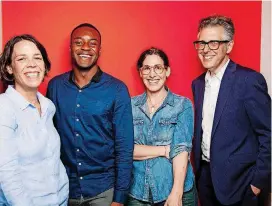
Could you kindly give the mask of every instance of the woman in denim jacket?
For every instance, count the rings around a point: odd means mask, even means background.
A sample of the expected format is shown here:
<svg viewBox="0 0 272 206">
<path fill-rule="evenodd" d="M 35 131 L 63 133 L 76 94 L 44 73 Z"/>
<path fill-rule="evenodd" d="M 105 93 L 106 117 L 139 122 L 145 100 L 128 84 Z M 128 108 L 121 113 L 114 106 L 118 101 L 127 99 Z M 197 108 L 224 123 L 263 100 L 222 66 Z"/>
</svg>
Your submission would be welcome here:
<svg viewBox="0 0 272 206">
<path fill-rule="evenodd" d="M 134 137 L 135 141 L 134 156 L 133 180 L 130 191 L 130 195 L 127 204 L 129 206 L 148 206 L 152 205 L 177 206 L 193 206 L 197 205 L 197 199 L 196 190 L 194 184 L 194 176 L 189 158 L 192 145 L 193 125 L 193 107 L 191 101 L 187 98 L 172 93 L 165 85 L 166 80 L 170 73 L 169 61 L 167 56 L 162 50 L 155 48 L 150 48 L 142 53 L 137 63 L 138 70 L 147 91 L 141 95 L 132 98 L 132 104 L 134 128 Z"/>
</svg>

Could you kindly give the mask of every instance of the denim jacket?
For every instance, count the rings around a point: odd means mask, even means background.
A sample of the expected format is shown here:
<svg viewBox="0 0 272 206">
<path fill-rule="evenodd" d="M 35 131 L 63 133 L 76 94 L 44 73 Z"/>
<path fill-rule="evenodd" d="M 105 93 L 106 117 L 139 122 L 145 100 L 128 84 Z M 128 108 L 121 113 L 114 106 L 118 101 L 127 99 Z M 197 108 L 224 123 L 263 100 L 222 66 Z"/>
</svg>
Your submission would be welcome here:
<svg viewBox="0 0 272 206">
<path fill-rule="evenodd" d="M 174 157 L 184 151 L 190 152 L 192 147 L 193 123 L 193 109 L 191 101 L 184 97 L 174 94 L 168 89 L 168 94 L 160 108 L 156 111 L 150 120 L 146 102 L 146 93 L 132 98 L 132 105 L 134 129 L 134 143 L 141 145 L 151 145 L 155 146 L 166 145 L 170 145 L 170 160 L 164 157 L 160 157 L 139 161 L 138 160 L 133 162 L 133 179 L 130 191 L 130 196 L 143 201 L 149 201 L 151 196 L 155 203 L 166 200 L 172 190 L 174 178 L 172 161 Z M 190 161 L 188 161 L 187 173 L 184 184 L 184 192 L 188 191 L 193 187 L 194 177 Z"/>
</svg>

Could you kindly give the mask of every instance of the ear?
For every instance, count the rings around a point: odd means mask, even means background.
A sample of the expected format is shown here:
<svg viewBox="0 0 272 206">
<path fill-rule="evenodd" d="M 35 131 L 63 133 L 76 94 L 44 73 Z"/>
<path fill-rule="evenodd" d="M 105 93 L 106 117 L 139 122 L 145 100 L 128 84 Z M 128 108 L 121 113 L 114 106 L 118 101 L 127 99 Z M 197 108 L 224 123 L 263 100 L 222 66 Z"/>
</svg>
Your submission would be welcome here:
<svg viewBox="0 0 272 206">
<path fill-rule="evenodd" d="M 228 54 L 232 51 L 234 44 L 234 40 L 230 41 L 227 45 L 227 54 Z"/>
<path fill-rule="evenodd" d="M 99 57 L 101 55 L 102 47 L 100 45 L 99 52 Z"/>
<path fill-rule="evenodd" d="M 7 66 L 7 71 L 10 75 L 13 74 L 13 71 L 11 67 L 9 66 Z"/>
<path fill-rule="evenodd" d="M 168 78 L 170 76 L 171 72 L 171 68 L 168 66 L 166 70 L 166 77 Z"/>
<path fill-rule="evenodd" d="M 142 79 L 143 76 L 140 70 L 138 70 L 140 76 Z"/>
</svg>

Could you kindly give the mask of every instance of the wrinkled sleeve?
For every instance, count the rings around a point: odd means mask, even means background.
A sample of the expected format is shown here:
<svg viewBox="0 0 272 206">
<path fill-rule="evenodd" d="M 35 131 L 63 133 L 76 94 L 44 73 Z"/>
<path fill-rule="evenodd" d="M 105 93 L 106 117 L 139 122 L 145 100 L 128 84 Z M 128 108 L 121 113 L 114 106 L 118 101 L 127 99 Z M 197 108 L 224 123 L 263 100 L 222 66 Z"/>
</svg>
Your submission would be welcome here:
<svg viewBox="0 0 272 206">
<path fill-rule="evenodd" d="M 193 114 L 193 107 L 191 102 L 187 99 L 184 100 L 183 108 L 184 108 L 180 114 L 179 113 L 177 123 L 175 127 L 175 128 L 171 145 L 170 156 L 171 160 L 172 159 L 179 154 L 185 151 L 189 153 L 190 154 L 192 147 L 193 126 L 194 121 Z"/>
<path fill-rule="evenodd" d="M 1 104 L 0 113 L 0 179 L 1 187 L 4 193 L 6 199 L 10 205 L 15 206 L 31 206 L 33 205 L 32 201 L 26 192 L 24 188 L 21 180 L 19 164 L 17 144 L 16 140 L 15 131 L 17 127 L 15 117 L 10 107 L 12 107 Z"/>
<path fill-rule="evenodd" d="M 118 89 L 114 108 L 113 121 L 113 127 L 115 138 L 115 162 L 116 166 L 115 173 L 116 180 L 115 182 L 113 202 L 124 203 L 129 190 L 131 179 L 132 174 L 133 154 L 134 140 L 133 127 L 132 110 L 131 105 L 131 101 L 127 87 L 123 84 L 121 84 Z"/>
<path fill-rule="evenodd" d="M 267 91 L 267 85 L 265 80 L 263 76 L 259 73 L 253 73 L 246 79 L 247 91 L 245 101 L 245 107 L 253 129 L 258 138 L 259 146 L 259 150 L 258 157 L 256 161 L 256 168 L 254 176 L 251 184 L 255 186 L 260 189 L 268 188 L 271 181 L 271 119 L 271 99 Z"/>
</svg>

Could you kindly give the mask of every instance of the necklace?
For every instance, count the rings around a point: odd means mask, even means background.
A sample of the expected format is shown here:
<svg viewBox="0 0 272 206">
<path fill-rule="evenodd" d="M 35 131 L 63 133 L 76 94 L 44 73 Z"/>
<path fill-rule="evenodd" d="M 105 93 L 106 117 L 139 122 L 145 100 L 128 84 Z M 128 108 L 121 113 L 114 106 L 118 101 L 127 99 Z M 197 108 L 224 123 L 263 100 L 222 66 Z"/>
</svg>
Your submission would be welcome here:
<svg viewBox="0 0 272 206">
<path fill-rule="evenodd" d="M 150 105 L 148 106 L 150 107 L 149 110 L 150 114 L 153 114 L 156 110 L 161 104 L 164 100 L 166 97 L 166 95 L 163 95 L 159 100 L 157 103 L 152 103 L 152 102 L 150 98 L 151 97 L 147 97 L 147 99 Z"/>
</svg>

